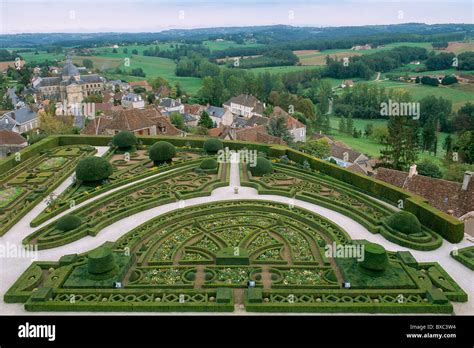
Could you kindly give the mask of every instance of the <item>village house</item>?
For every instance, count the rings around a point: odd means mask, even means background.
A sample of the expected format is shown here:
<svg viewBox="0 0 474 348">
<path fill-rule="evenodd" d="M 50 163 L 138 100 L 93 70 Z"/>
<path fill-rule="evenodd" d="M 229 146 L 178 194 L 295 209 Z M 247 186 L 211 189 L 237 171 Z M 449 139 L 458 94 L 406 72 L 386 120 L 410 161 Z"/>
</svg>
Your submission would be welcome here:
<svg viewBox="0 0 474 348">
<path fill-rule="evenodd" d="M 113 80 L 106 82 L 106 88 L 110 90 L 114 91 L 118 90 L 123 92 L 126 91 L 130 90 L 130 85 L 126 82 L 119 80 Z"/>
<path fill-rule="evenodd" d="M 29 107 L 30 106 L 26 106 L 21 108 L 10 111 L 0 116 L 0 129 L 4 129 L 12 131 L 19 134 L 34 130 L 39 127 L 39 119 L 36 111 Z"/>
<path fill-rule="evenodd" d="M 273 109 L 272 117 L 283 117 L 286 121 L 287 128 L 292 136 L 295 142 L 306 142 L 306 125 L 301 122 L 292 116 L 281 108 L 277 106 Z"/>
<path fill-rule="evenodd" d="M 433 178 L 417 174 L 416 169 L 416 165 L 412 165 L 409 172 L 405 172 L 381 167 L 377 169 L 376 178 L 383 181 L 416 194 L 426 199 L 432 206 L 458 218 L 465 223 L 465 231 L 474 237 L 474 173 L 469 171 L 465 173 L 463 183 L 456 182 Z"/>
<path fill-rule="evenodd" d="M 353 165 L 353 164 L 358 162 L 362 163 L 368 160 L 367 156 L 351 149 L 334 144 L 330 144 L 331 148 L 331 153 L 327 160 L 333 159 L 339 166 L 346 168 Z"/>
<path fill-rule="evenodd" d="M 81 134 L 95 135 L 106 134 L 113 135 L 125 130 L 132 132 L 138 136 L 173 135 L 182 135 L 183 132 L 173 126 L 167 117 L 161 115 L 159 111 L 153 108 L 148 109 L 128 109 L 113 112 L 111 115 L 106 115 L 97 117 L 90 121 L 81 132 Z"/>
<path fill-rule="evenodd" d="M 140 87 L 144 88 L 146 92 L 151 92 L 153 89 L 151 85 L 145 80 L 141 81 L 133 81 L 128 83 L 129 86 L 131 91 L 134 91 L 135 88 Z"/>
<path fill-rule="evenodd" d="M 160 100 L 159 107 L 162 112 L 166 112 L 170 113 L 175 112 L 182 114 L 186 113 L 185 112 L 185 108 L 180 99 L 179 98 L 175 100 L 176 99 L 168 98 L 164 98 Z"/>
<path fill-rule="evenodd" d="M 144 109 L 145 107 L 145 102 L 140 94 L 130 93 L 126 93 L 128 94 L 123 95 L 121 101 L 121 105 L 125 108 L 129 108 Z"/>
<path fill-rule="evenodd" d="M 210 129 L 208 134 L 209 136 L 227 140 L 236 140 L 269 144 L 285 145 L 286 143 L 280 138 L 270 135 L 266 131 L 266 127 L 262 125 L 249 128 L 239 129 L 234 128 L 227 126 L 221 126 L 216 128 Z"/>
<path fill-rule="evenodd" d="M 0 129 L 0 158 L 6 157 L 14 153 L 19 151 L 28 145 L 27 141 L 24 137 L 17 133 L 10 130 L 4 129 Z"/>
<path fill-rule="evenodd" d="M 223 104 L 224 109 L 229 110 L 233 114 L 245 118 L 249 118 L 255 115 L 258 116 L 263 116 L 263 113 L 266 106 L 255 97 L 251 95 L 242 94 L 236 97 L 233 97 Z"/>
<path fill-rule="evenodd" d="M 226 110 L 225 108 L 213 106 L 208 106 L 206 110 L 212 120 L 217 126 L 218 127 L 222 125 L 224 126 L 228 126 L 232 125 L 234 118 L 234 116 L 230 110 Z"/>
</svg>

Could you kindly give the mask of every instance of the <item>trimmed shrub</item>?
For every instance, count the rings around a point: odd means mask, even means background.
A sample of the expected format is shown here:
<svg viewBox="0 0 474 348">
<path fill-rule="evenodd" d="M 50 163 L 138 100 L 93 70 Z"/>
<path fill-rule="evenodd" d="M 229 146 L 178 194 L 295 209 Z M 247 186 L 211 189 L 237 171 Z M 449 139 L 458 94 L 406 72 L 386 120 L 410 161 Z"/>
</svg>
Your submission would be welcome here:
<svg viewBox="0 0 474 348">
<path fill-rule="evenodd" d="M 152 145 L 149 150 L 149 157 L 155 164 L 159 164 L 170 161 L 176 156 L 176 151 L 175 147 L 171 143 L 164 141 L 159 141 Z"/>
<path fill-rule="evenodd" d="M 263 299 L 263 293 L 261 288 L 249 288 L 247 291 L 247 301 L 250 303 L 262 303 Z"/>
<path fill-rule="evenodd" d="M 76 178 L 81 181 L 88 182 L 95 182 L 104 180 L 108 178 L 112 174 L 113 170 L 112 165 L 105 159 L 101 157 L 92 156 L 80 160 L 77 165 L 76 170 Z"/>
<path fill-rule="evenodd" d="M 371 271 L 383 271 L 387 268 L 388 264 L 388 258 L 387 253 L 384 247 L 378 244 L 372 243 L 366 243 L 364 246 L 364 260 L 360 264 L 362 267 Z"/>
<path fill-rule="evenodd" d="M 216 265 L 250 265 L 249 254 L 245 249 L 239 248 L 237 252 L 233 247 L 228 247 L 218 251 L 216 257 Z"/>
<path fill-rule="evenodd" d="M 421 232 L 421 225 L 417 217 L 413 214 L 409 212 L 403 211 L 395 213 L 389 217 L 388 217 L 386 221 L 389 226 L 394 229 L 402 233 L 407 234 L 415 234 Z"/>
<path fill-rule="evenodd" d="M 216 302 L 219 303 L 230 303 L 232 300 L 232 290 L 228 288 L 217 288 L 216 293 Z"/>
<path fill-rule="evenodd" d="M 101 274 L 106 273 L 112 271 L 115 267 L 115 262 L 111 248 L 104 247 L 100 247 L 95 249 L 88 253 L 88 262 L 87 264 L 88 268 L 88 272 L 92 274 Z"/>
<path fill-rule="evenodd" d="M 64 232 L 76 229 L 77 228 L 82 224 L 82 222 L 81 218 L 77 216 L 72 214 L 68 214 L 58 219 L 56 223 L 56 229 L 57 229 Z"/>
<path fill-rule="evenodd" d="M 218 151 L 223 149 L 223 142 L 218 139 L 209 139 L 205 141 L 203 145 L 203 149 L 208 153 L 212 153 L 213 154 L 218 152 Z"/>
<path fill-rule="evenodd" d="M 252 165 L 248 164 L 248 168 L 253 176 L 262 176 L 266 174 L 270 174 L 273 172 L 273 168 L 272 163 L 268 160 L 262 157 L 257 157 L 257 162 L 255 166 L 250 166 Z"/>
<path fill-rule="evenodd" d="M 207 158 L 202 161 L 200 165 L 200 169 L 206 170 L 215 169 L 217 168 L 218 164 L 216 160 L 211 158 Z"/>
<path fill-rule="evenodd" d="M 137 144 L 137 139 L 135 135 L 132 132 L 128 131 L 121 131 L 112 138 L 112 144 L 122 150 L 124 150 L 129 149 Z"/>
</svg>

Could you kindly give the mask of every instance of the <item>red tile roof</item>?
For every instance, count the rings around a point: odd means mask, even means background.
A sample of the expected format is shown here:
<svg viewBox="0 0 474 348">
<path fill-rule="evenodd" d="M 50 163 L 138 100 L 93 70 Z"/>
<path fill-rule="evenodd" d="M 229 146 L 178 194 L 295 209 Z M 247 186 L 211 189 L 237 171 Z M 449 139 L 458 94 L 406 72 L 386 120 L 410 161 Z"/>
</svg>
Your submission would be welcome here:
<svg viewBox="0 0 474 348">
<path fill-rule="evenodd" d="M 0 145 L 19 145 L 27 143 L 27 141 L 24 137 L 17 133 L 9 130 L 0 130 Z"/>
</svg>

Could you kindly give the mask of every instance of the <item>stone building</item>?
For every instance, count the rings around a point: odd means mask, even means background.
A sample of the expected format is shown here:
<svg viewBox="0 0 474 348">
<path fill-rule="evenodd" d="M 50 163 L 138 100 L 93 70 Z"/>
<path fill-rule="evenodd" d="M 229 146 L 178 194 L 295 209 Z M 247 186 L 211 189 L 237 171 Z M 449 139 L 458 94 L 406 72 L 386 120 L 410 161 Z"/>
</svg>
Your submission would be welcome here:
<svg viewBox="0 0 474 348">
<path fill-rule="evenodd" d="M 37 100 L 39 101 L 48 99 L 49 100 L 59 102 L 65 102 L 70 105 L 80 103 L 87 97 L 94 94 L 102 95 L 105 88 L 105 82 L 103 78 L 96 74 L 85 75 L 81 75 L 78 68 L 74 66 L 70 57 L 68 57 L 67 62 L 61 71 L 59 76 L 53 77 L 43 77 L 35 83 L 35 89 Z"/>
</svg>

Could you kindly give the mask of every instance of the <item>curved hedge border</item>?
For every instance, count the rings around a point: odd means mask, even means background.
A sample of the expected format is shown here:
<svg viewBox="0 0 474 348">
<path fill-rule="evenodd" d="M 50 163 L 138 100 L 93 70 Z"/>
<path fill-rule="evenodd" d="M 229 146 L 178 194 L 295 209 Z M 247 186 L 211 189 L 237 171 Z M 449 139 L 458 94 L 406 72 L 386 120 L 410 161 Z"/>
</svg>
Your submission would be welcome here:
<svg viewBox="0 0 474 348">
<path fill-rule="evenodd" d="M 55 221 L 52 222 L 31 234 L 23 239 L 23 245 L 30 245 L 35 239 L 39 249 L 44 249 L 51 248 L 66 244 L 84 237 L 88 235 L 95 236 L 100 230 L 113 223 L 144 210 L 158 206 L 174 202 L 178 199 L 185 199 L 209 195 L 212 190 L 218 187 L 225 186 L 229 178 L 230 171 L 220 169 L 217 178 L 201 186 L 206 191 L 192 191 L 181 193 L 177 191 L 167 197 L 163 197 L 159 200 L 155 199 L 150 199 L 143 203 L 116 209 L 114 212 L 102 215 L 99 221 L 85 223 L 77 229 L 60 234 L 51 234 L 54 230 Z M 86 222 L 88 216 L 101 209 L 106 204 L 118 201 L 122 198 L 134 192 L 148 188 L 152 185 L 156 185 L 170 179 L 179 177 L 177 173 L 171 172 L 139 183 L 105 196 L 84 206 L 74 210 L 74 214 L 79 216 Z M 198 163 L 190 164 L 179 169 L 179 174 L 185 175 L 194 171 Z"/>
<path fill-rule="evenodd" d="M 245 170 L 245 166 L 240 165 L 240 173 L 242 180 L 241 185 L 251 187 L 257 190 L 260 194 L 277 195 L 294 198 L 324 207 L 338 212 L 349 217 L 368 229 L 373 234 L 379 233 L 388 240 L 402 246 L 408 247 L 417 250 L 429 251 L 439 248 L 442 244 L 442 238 L 437 234 L 423 226 L 423 232 L 430 237 L 429 240 L 419 240 L 402 234 L 392 229 L 381 219 L 377 220 L 355 208 L 349 205 L 340 203 L 320 195 L 309 192 L 299 191 L 293 190 L 289 188 L 270 187 L 258 179 L 254 179 L 250 172 Z M 300 171 L 296 168 L 277 164 L 276 169 L 285 174 L 312 183 L 320 184 L 335 188 L 344 193 L 352 197 L 357 197 L 357 200 L 365 204 L 376 211 L 387 215 L 393 213 L 389 209 L 363 196 L 357 196 L 357 192 L 347 185 L 342 183 L 335 182 L 335 180 L 330 178 L 310 176 L 302 170 Z"/>
<path fill-rule="evenodd" d="M 237 141 L 227 141 L 223 140 L 224 147 L 229 147 L 232 151 L 245 148 L 265 152 L 270 156 L 280 157 L 285 155 L 291 160 L 301 164 L 306 160 L 312 168 L 356 187 L 363 192 L 396 205 L 402 199 L 406 210 L 416 215 L 422 224 L 428 227 L 452 243 L 459 243 L 464 238 L 464 224 L 457 219 L 429 205 L 425 199 L 399 188 L 376 179 L 361 175 L 295 150 L 281 146 Z M 85 144 L 96 146 L 108 146 L 113 136 L 58 135 L 49 137 L 21 151 L 23 158 L 28 158 L 42 149 L 62 145 Z M 138 137 L 144 145 L 149 145 L 159 140 L 166 140 L 177 146 L 188 146 L 201 148 L 206 138 L 174 137 L 162 136 L 158 137 Z M 14 157 L 0 161 L 0 172 L 15 167 Z"/>
<path fill-rule="evenodd" d="M 456 260 L 468 268 L 472 270 L 474 270 L 474 256 L 470 256 L 471 254 L 474 255 L 474 246 L 463 248 L 455 251 L 451 251 L 450 255 Z M 469 256 L 465 254 L 469 252 Z"/>
</svg>

